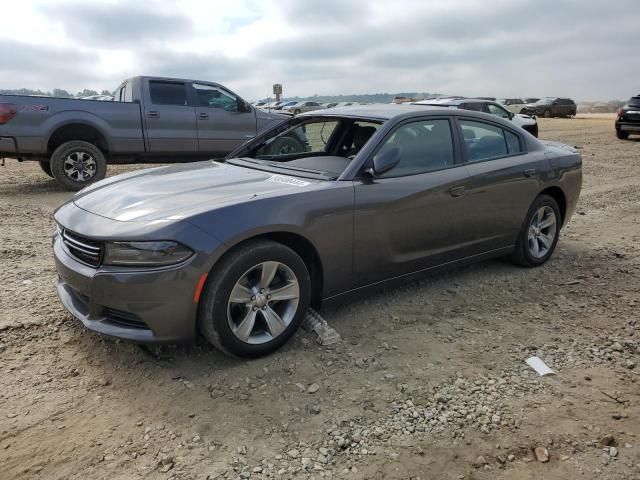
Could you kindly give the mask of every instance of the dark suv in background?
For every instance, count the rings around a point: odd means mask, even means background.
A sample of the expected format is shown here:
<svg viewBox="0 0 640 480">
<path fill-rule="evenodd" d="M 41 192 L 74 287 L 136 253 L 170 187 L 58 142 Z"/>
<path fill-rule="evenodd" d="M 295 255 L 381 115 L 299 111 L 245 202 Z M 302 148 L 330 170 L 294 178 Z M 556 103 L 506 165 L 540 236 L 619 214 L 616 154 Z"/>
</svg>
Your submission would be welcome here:
<svg viewBox="0 0 640 480">
<path fill-rule="evenodd" d="M 640 95 L 636 95 L 629 100 L 628 103 L 618 110 L 615 124 L 616 134 L 619 139 L 627 139 L 630 134 L 640 135 Z"/>
<path fill-rule="evenodd" d="M 536 115 L 548 118 L 555 117 L 560 117 L 575 116 L 577 112 L 577 107 L 575 102 L 571 98 L 553 97 L 545 97 L 534 103 L 527 104 L 523 107 L 522 112 L 531 115 Z"/>
</svg>

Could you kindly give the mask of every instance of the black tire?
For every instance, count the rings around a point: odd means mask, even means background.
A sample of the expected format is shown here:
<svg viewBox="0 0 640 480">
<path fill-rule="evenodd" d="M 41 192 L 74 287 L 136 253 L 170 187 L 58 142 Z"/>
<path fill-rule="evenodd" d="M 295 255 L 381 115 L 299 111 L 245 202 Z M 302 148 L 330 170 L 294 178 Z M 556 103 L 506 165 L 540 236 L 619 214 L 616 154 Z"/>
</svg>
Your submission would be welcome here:
<svg viewBox="0 0 640 480">
<path fill-rule="evenodd" d="M 616 130 L 616 135 L 618 139 L 628 139 L 629 135 L 629 133 L 621 130 Z"/>
<path fill-rule="evenodd" d="M 519 113 L 522 114 L 528 114 L 528 113 L 527 109 L 523 108 L 522 108 Z"/>
<path fill-rule="evenodd" d="M 290 154 L 301 153 L 306 151 L 305 145 L 299 140 L 293 137 L 289 136 L 285 136 L 276 139 L 269 147 L 269 155 L 283 155 Z"/>
<path fill-rule="evenodd" d="M 76 191 L 104 178 L 106 175 L 107 166 L 105 157 L 101 150 L 91 143 L 84 141 L 75 140 L 64 143 L 57 148 L 53 153 L 50 160 L 50 166 L 53 178 L 66 189 Z M 65 171 L 65 162 L 77 161 L 82 170 L 70 171 Z"/>
<path fill-rule="evenodd" d="M 40 161 L 38 162 L 42 171 L 47 175 L 53 179 L 53 175 L 51 169 L 50 162 L 46 161 Z"/>
<path fill-rule="evenodd" d="M 552 117 L 552 113 L 550 109 L 545 109 L 543 113 L 543 116 L 546 118 L 550 118 Z"/>
<path fill-rule="evenodd" d="M 301 113 L 301 110 L 300 109 L 296 109 L 295 111 L 294 109 L 294 114 L 296 114 L 296 115 Z"/>
<path fill-rule="evenodd" d="M 528 211 L 520 231 L 518 237 L 515 249 L 510 259 L 513 263 L 527 267 L 536 267 L 545 263 L 552 255 L 556 247 L 559 238 L 562 222 L 561 212 L 557 202 L 553 197 L 546 195 L 540 195 L 534 201 Z M 529 246 L 529 228 L 533 220 L 534 215 L 543 207 L 550 207 L 554 212 L 556 219 L 556 227 L 552 243 L 547 252 L 544 256 L 537 258 L 531 252 Z"/>
<path fill-rule="evenodd" d="M 198 308 L 198 326 L 200 331 L 213 346 L 230 355 L 241 357 L 258 357 L 271 353 L 286 343 L 299 327 L 309 307 L 311 282 L 308 268 L 303 261 L 294 251 L 282 244 L 267 240 L 255 240 L 239 246 L 228 252 L 213 269 L 206 282 Z M 285 329 L 278 336 L 267 342 L 256 344 L 241 341 L 232 331 L 228 318 L 228 303 L 233 288 L 246 272 L 264 262 L 278 262 L 285 265 L 293 271 L 299 284 L 299 300 L 293 318 Z"/>
</svg>

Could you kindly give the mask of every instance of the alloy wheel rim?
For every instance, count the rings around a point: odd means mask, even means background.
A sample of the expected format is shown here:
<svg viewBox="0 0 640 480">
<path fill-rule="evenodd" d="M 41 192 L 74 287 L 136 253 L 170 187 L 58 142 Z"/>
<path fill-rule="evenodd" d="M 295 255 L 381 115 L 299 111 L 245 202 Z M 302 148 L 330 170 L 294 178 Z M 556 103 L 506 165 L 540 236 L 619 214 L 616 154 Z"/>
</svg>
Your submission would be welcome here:
<svg viewBox="0 0 640 480">
<path fill-rule="evenodd" d="M 555 239 L 557 228 L 557 220 L 555 212 L 550 206 L 543 206 L 534 214 L 529 226 L 528 233 L 528 243 L 529 253 L 535 258 L 539 259 L 545 257 L 549 252 L 553 245 Z"/>
<path fill-rule="evenodd" d="M 93 156 L 87 152 L 83 151 L 75 151 L 66 156 L 63 163 L 64 174 L 70 179 L 77 182 L 84 182 L 94 177 L 97 170 L 97 165 Z"/>
<path fill-rule="evenodd" d="M 257 345 L 269 342 L 279 337 L 287 328 L 295 316 L 300 298 L 300 288 L 298 280 L 293 271 L 285 264 L 274 261 L 268 261 L 256 265 L 245 272 L 235 284 L 228 299 L 227 315 L 229 327 L 237 339 L 245 343 Z"/>
</svg>

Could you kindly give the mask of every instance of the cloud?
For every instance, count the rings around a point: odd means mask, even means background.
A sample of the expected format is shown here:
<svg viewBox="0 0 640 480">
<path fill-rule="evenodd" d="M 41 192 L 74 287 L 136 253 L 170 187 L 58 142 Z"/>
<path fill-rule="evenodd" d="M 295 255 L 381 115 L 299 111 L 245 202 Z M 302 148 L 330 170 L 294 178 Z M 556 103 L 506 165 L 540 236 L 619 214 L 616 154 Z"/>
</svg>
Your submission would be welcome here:
<svg viewBox="0 0 640 480">
<path fill-rule="evenodd" d="M 4 30 L 0 32 L 2 71 L 0 87 L 63 88 L 113 88 L 123 78 L 141 74 L 183 77 L 222 82 L 248 99 L 261 98 L 269 93 L 272 83 L 283 83 L 286 95 L 339 94 L 404 91 L 444 92 L 466 95 L 519 96 L 567 95 L 579 99 L 626 98 L 637 91 L 638 63 L 632 61 L 633 47 L 639 40 L 640 9 L 636 0 L 618 0 L 614 3 L 561 0 L 408 0 L 392 4 L 376 0 L 237 0 L 231 3 L 194 0 L 152 0 L 144 2 L 104 1 L 32 0 L 28 9 L 18 2 L 3 8 Z M 31 20 L 39 26 L 22 35 Z"/>
</svg>

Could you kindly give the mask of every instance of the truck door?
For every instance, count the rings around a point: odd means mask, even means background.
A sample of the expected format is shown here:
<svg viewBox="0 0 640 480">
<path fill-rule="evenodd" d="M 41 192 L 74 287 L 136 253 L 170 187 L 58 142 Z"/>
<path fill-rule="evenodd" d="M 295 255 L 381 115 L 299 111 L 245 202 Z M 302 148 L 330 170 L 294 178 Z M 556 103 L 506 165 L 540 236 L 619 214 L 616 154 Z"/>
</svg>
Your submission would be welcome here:
<svg viewBox="0 0 640 480">
<path fill-rule="evenodd" d="M 216 155 L 226 155 L 257 134 L 256 114 L 254 109 L 238 96 L 218 85 L 193 83 L 192 93 L 196 107 L 198 142 L 199 151 Z"/>
<path fill-rule="evenodd" d="M 198 143 L 195 107 L 189 103 L 186 83 L 177 81 L 149 80 L 147 85 L 145 85 L 143 114 L 149 146 L 149 151 L 155 153 L 178 153 L 183 152 L 196 153 L 198 149 Z"/>
</svg>

